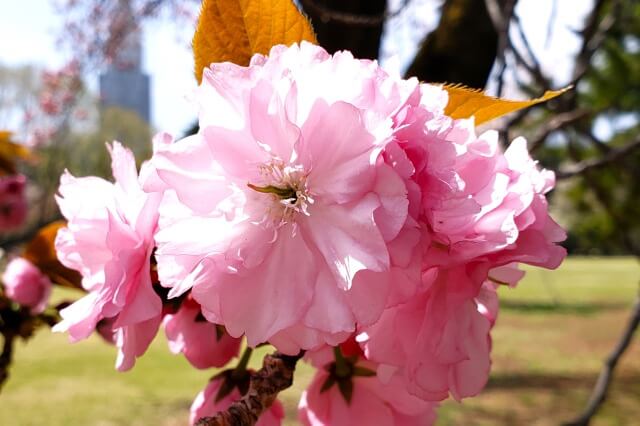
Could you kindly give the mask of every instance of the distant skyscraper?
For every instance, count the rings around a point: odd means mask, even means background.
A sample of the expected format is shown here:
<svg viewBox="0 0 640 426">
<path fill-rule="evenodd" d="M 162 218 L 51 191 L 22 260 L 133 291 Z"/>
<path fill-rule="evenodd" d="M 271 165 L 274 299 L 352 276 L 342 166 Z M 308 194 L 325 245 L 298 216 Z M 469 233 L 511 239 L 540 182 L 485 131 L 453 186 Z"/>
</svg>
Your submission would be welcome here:
<svg viewBox="0 0 640 426">
<path fill-rule="evenodd" d="M 142 71 L 142 52 L 141 35 L 139 31 L 135 31 L 126 35 L 112 63 L 104 73 L 100 75 L 100 86 L 101 106 L 106 107 L 117 107 L 136 112 L 146 123 L 150 123 L 150 77 Z M 119 6 L 119 12 L 125 17 L 132 19 L 132 13 L 129 1 L 121 0 Z"/>
</svg>

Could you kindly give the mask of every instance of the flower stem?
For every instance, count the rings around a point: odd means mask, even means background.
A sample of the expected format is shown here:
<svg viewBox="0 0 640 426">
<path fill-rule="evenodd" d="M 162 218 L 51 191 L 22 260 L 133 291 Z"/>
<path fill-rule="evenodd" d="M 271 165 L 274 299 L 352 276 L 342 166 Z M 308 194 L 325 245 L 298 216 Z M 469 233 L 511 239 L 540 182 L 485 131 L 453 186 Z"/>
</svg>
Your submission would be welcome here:
<svg viewBox="0 0 640 426">
<path fill-rule="evenodd" d="M 253 352 L 253 348 L 249 347 L 246 347 L 240 360 L 238 364 L 234 370 L 233 374 L 235 377 L 239 377 L 243 376 L 246 372 L 249 361 Z"/>
</svg>

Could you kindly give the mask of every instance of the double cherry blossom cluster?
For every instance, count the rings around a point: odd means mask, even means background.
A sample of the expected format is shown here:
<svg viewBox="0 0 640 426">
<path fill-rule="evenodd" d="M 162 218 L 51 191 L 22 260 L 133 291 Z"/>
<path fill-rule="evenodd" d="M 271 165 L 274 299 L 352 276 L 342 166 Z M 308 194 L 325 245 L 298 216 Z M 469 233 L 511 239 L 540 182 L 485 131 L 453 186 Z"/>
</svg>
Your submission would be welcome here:
<svg viewBox="0 0 640 426">
<path fill-rule="evenodd" d="M 516 284 L 523 274 L 516 263 L 556 268 L 566 254 L 556 243 L 565 239 L 565 233 L 549 216 L 545 195 L 554 186 L 554 173 L 539 169 L 519 137 L 503 153 L 495 131 L 475 134 L 473 118 L 455 120 L 444 114 L 448 94 L 442 88 L 386 73 L 375 61 L 357 60 L 347 51 L 330 55 L 317 45 L 274 46 L 268 56 L 255 55 L 247 67 L 224 62 L 206 68 L 195 97 L 199 111 L 199 133 L 174 142 L 166 133 L 155 136 L 153 157 L 138 172 L 131 152 L 116 142 L 110 145 L 114 184 L 96 177 L 61 176 L 58 203 L 69 224 L 58 233 L 56 247 L 63 265 L 81 272 L 87 295 L 61 312 L 63 320 L 55 327 L 77 341 L 98 330 L 118 346 L 117 369 L 129 370 L 163 325 L 173 351 L 183 353 L 195 368 L 222 367 L 239 353 L 243 337 L 250 348 L 267 342 L 287 355 L 306 351 L 305 357 L 318 371 L 299 403 L 299 419 L 305 425 L 431 425 L 439 400 L 475 396 L 486 383 L 490 368 L 491 330 L 498 312 L 497 286 Z M 231 374 L 221 373 L 214 377 L 192 406 L 192 421 L 225 408 L 242 395 L 243 385 L 229 385 Z M 278 401 L 260 418 L 259 425 L 280 424 L 284 414 Z"/>
</svg>

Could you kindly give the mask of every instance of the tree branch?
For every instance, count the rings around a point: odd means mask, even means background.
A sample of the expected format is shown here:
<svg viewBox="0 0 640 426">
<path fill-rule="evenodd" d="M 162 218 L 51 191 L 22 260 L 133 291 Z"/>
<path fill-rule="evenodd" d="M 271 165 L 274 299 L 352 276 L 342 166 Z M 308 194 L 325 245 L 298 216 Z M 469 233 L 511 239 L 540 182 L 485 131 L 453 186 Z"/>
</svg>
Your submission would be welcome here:
<svg viewBox="0 0 640 426">
<path fill-rule="evenodd" d="M 611 12 L 600 21 L 599 18 L 607 0 L 597 0 L 582 32 L 583 40 L 580 51 L 577 55 L 571 83 L 575 85 L 588 71 L 593 55 L 602 44 L 608 32 L 614 24 L 619 11 L 620 5 L 619 1 L 614 0 L 612 3 Z"/>
<path fill-rule="evenodd" d="M 637 298 L 630 318 L 616 346 L 609 356 L 606 360 L 597 380 L 586 408 L 582 414 L 576 419 L 565 424 L 565 426 L 585 426 L 589 425 L 593 417 L 597 412 L 602 403 L 606 400 L 608 390 L 612 380 L 614 370 L 618 362 L 628 347 L 636 330 L 640 323 L 640 293 Z"/>
<path fill-rule="evenodd" d="M 547 90 L 551 88 L 551 83 L 549 78 L 543 73 L 540 63 L 533 50 L 522 26 L 522 23 L 518 15 L 514 14 L 513 18 L 515 22 L 519 37 L 532 63 L 530 64 L 515 46 L 513 42 L 509 38 L 509 47 L 515 58 L 534 78 L 536 82 L 540 85 L 542 89 Z"/>
<path fill-rule="evenodd" d="M 265 356 L 262 369 L 252 374 L 249 391 L 239 400 L 235 402 L 225 411 L 221 412 L 214 416 L 201 418 L 195 426 L 253 426 L 264 411 L 270 407 L 280 392 L 290 387 L 293 382 L 293 376 L 297 362 L 303 356 L 304 352 L 294 356 L 287 355 L 277 352 L 273 354 Z"/>
<path fill-rule="evenodd" d="M 640 137 L 637 137 L 636 139 L 618 148 L 612 149 L 606 154 L 598 158 L 584 160 L 565 170 L 556 171 L 556 176 L 558 180 L 570 178 L 579 175 L 583 174 L 588 171 L 602 167 L 623 159 L 628 155 L 640 147 Z"/>
<path fill-rule="evenodd" d="M 585 109 L 579 109 L 558 114 L 552 117 L 541 129 L 534 138 L 531 139 L 529 145 L 529 151 L 534 152 L 540 148 L 545 143 L 546 139 L 549 135 L 586 117 L 590 114 L 590 111 Z"/>
<path fill-rule="evenodd" d="M 9 375 L 9 367 L 12 361 L 13 353 L 13 345 L 15 338 L 14 333 L 9 332 L 2 333 L 4 339 L 2 352 L 0 354 L 0 390 L 7 379 Z"/>
<path fill-rule="evenodd" d="M 447 0 L 443 3 L 441 16 L 437 28 L 425 37 L 414 59 L 406 73 L 407 77 L 415 76 L 420 80 L 433 83 L 438 82 L 460 83 L 473 88 L 483 88 L 486 84 L 498 52 L 498 35 L 484 1 L 474 0 Z"/>
<path fill-rule="evenodd" d="M 504 75 L 507 66 L 506 57 L 506 52 L 510 44 L 509 35 L 509 31 L 511 20 L 513 16 L 516 0 L 505 0 L 502 9 L 496 0 L 485 0 L 486 7 L 498 35 L 498 43 L 496 59 L 499 64 L 499 70 L 497 78 L 497 85 L 496 96 L 501 98 L 504 84 Z"/>
</svg>

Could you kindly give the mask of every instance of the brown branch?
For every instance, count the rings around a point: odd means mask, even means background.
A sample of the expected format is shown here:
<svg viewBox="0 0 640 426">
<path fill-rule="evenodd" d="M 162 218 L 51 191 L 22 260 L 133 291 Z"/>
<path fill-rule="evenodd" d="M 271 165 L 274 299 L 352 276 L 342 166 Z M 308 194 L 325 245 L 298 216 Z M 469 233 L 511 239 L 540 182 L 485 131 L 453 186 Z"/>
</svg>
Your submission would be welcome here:
<svg viewBox="0 0 640 426">
<path fill-rule="evenodd" d="M 241 399 L 235 402 L 225 411 L 221 412 L 214 416 L 201 418 L 195 426 L 254 426 L 261 414 L 272 405 L 278 394 L 292 385 L 293 381 L 293 376 L 297 362 L 303 356 L 303 352 L 294 356 L 287 355 L 276 352 L 273 354 L 265 356 L 262 368 L 251 375 L 250 388 L 246 395 Z"/>
<path fill-rule="evenodd" d="M 591 12 L 585 21 L 585 25 L 580 32 L 582 36 L 582 43 L 579 51 L 575 58 L 574 66 L 571 79 L 571 84 L 577 86 L 578 82 L 584 77 L 590 66 L 593 55 L 601 46 L 605 39 L 607 32 L 614 24 L 619 15 L 620 5 L 619 0 L 613 0 L 611 10 L 605 17 L 601 18 L 608 0 L 596 0 Z M 532 79 L 537 85 L 546 90 L 550 88 L 551 79 L 543 73 L 523 31 L 518 16 L 514 15 L 515 24 L 525 48 L 533 63 L 529 62 L 519 50 L 514 47 L 513 42 L 510 42 L 510 50 L 513 54 L 517 63 L 523 66 L 526 71 L 531 75 Z M 559 115 L 566 114 L 565 118 L 572 116 L 577 106 L 577 90 L 573 90 L 557 99 L 550 109 Z M 528 108 L 518 113 L 508 124 L 508 128 L 521 122 L 530 114 L 533 108 Z M 536 146 L 543 144 L 548 134 L 543 131 L 530 146 Z M 561 127 L 568 125 L 564 123 Z"/>
<path fill-rule="evenodd" d="M 610 191 L 605 187 L 601 183 L 592 172 L 594 169 L 586 169 L 582 175 L 586 183 L 595 196 L 602 209 L 607 213 L 613 222 L 617 224 L 616 229 L 620 231 L 621 240 L 629 253 L 633 254 L 636 258 L 640 259 L 640 248 L 631 237 L 631 232 L 628 232 L 632 227 L 627 216 L 614 209 L 610 198 L 611 196 Z M 576 142 L 573 140 L 569 140 L 568 148 L 568 152 L 571 158 L 578 164 L 586 160 L 582 160 L 578 151 Z"/>
<path fill-rule="evenodd" d="M 565 424 L 565 426 L 588 426 L 606 399 L 608 389 L 613 379 L 613 373 L 620 359 L 628 348 L 634 333 L 640 323 L 640 292 L 637 297 L 629 320 L 615 347 L 605 362 L 602 368 L 586 407 L 582 414 L 576 419 Z M 624 216 L 614 210 L 608 200 L 608 195 L 606 191 L 594 177 L 590 169 L 586 169 L 584 175 L 585 180 L 593 191 L 598 201 L 606 212 L 622 231 L 621 235 L 623 244 L 636 258 L 640 258 L 640 249 L 625 230 L 630 228 Z M 575 160 L 579 160 L 579 154 L 575 148 L 575 144 L 570 141 L 569 146 L 569 154 Z M 634 142 L 626 146 L 639 142 L 640 138 Z"/>
<path fill-rule="evenodd" d="M 542 89 L 547 90 L 551 88 L 550 78 L 544 75 L 539 61 L 535 54 L 525 33 L 519 16 L 514 14 L 513 18 L 515 22 L 517 31 L 523 45 L 532 63 L 525 59 L 524 55 L 516 48 L 513 42 L 509 38 L 509 47 L 515 58 L 534 78 L 534 79 Z"/>
<path fill-rule="evenodd" d="M 593 417 L 597 412 L 599 408 L 606 399 L 608 390 L 612 381 L 614 369 L 631 342 L 633 336 L 640 323 L 640 293 L 637 298 L 630 318 L 616 346 L 606 360 L 597 380 L 586 408 L 582 414 L 575 420 L 565 423 L 565 426 L 585 426 L 589 425 Z"/>
<path fill-rule="evenodd" d="M 630 154 L 640 147 L 640 136 L 633 141 L 623 146 L 611 150 L 606 154 L 600 157 L 581 161 L 570 168 L 556 172 L 557 179 L 567 179 L 601 167 L 609 165 L 617 161 L 624 159 L 626 155 Z"/>
<path fill-rule="evenodd" d="M 579 109 L 558 114 L 552 117 L 541 129 L 534 138 L 530 139 L 529 151 L 534 152 L 541 147 L 545 143 L 546 139 L 549 135 L 586 117 L 590 114 L 590 111 L 583 109 Z"/>
<path fill-rule="evenodd" d="M 584 29 L 582 30 L 583 40 L 580 51 L 577 55 L 571 83 L 575 85 L 588 71 L 593 55 L 603 43 L 609 30 L 614 26 L 620 7 L 620 2 L 615 0 L 612 3 L 611 12 L 601 20 L 598 20 L 606 4 L 606 0 L 597 0 L 588 18 Z"/>
<path fill-rule="evenodd" d="M 473 88 L 482 88 L 486 85 L 498 53 L 498 34 L 484 1 L 474 0 L 445 0 L 442 5 L 440 18 L 437 27 L 424 38 L 417 53 L 405 75 L 409 77 L 413 76 L 423 81 L 430 82 L 439 82 L 460 83 Z"/>
<path fill-rule="evenodd" d="M 3 385 L 9 376 L 9 367 L 12 361 L 13 353 L 13 344 L 15 339 L 15 335 L 13 333 L 5 331 L 6 332 L 2 333 L 4 339 L 2 352 L 0 354 L 0 391 Z"/>
<path fill-rule="evenodd" d="M 498 4 L 497 0 L 485 0 L 486 7 L 490 18 L 498 35 L 498 44 L 496 58 L 499 65 L 499 70 L 497 78 L 497 85 L 496 96 L 501 98 L 504 84 L 504 75 L 507 66 L 506 57 L 506 52 L 510 44 L 509 35 L 509 31 L 510 25 L 514 12 L 516 0 L 505 0 L 502 7 Z"/>
</svg>

